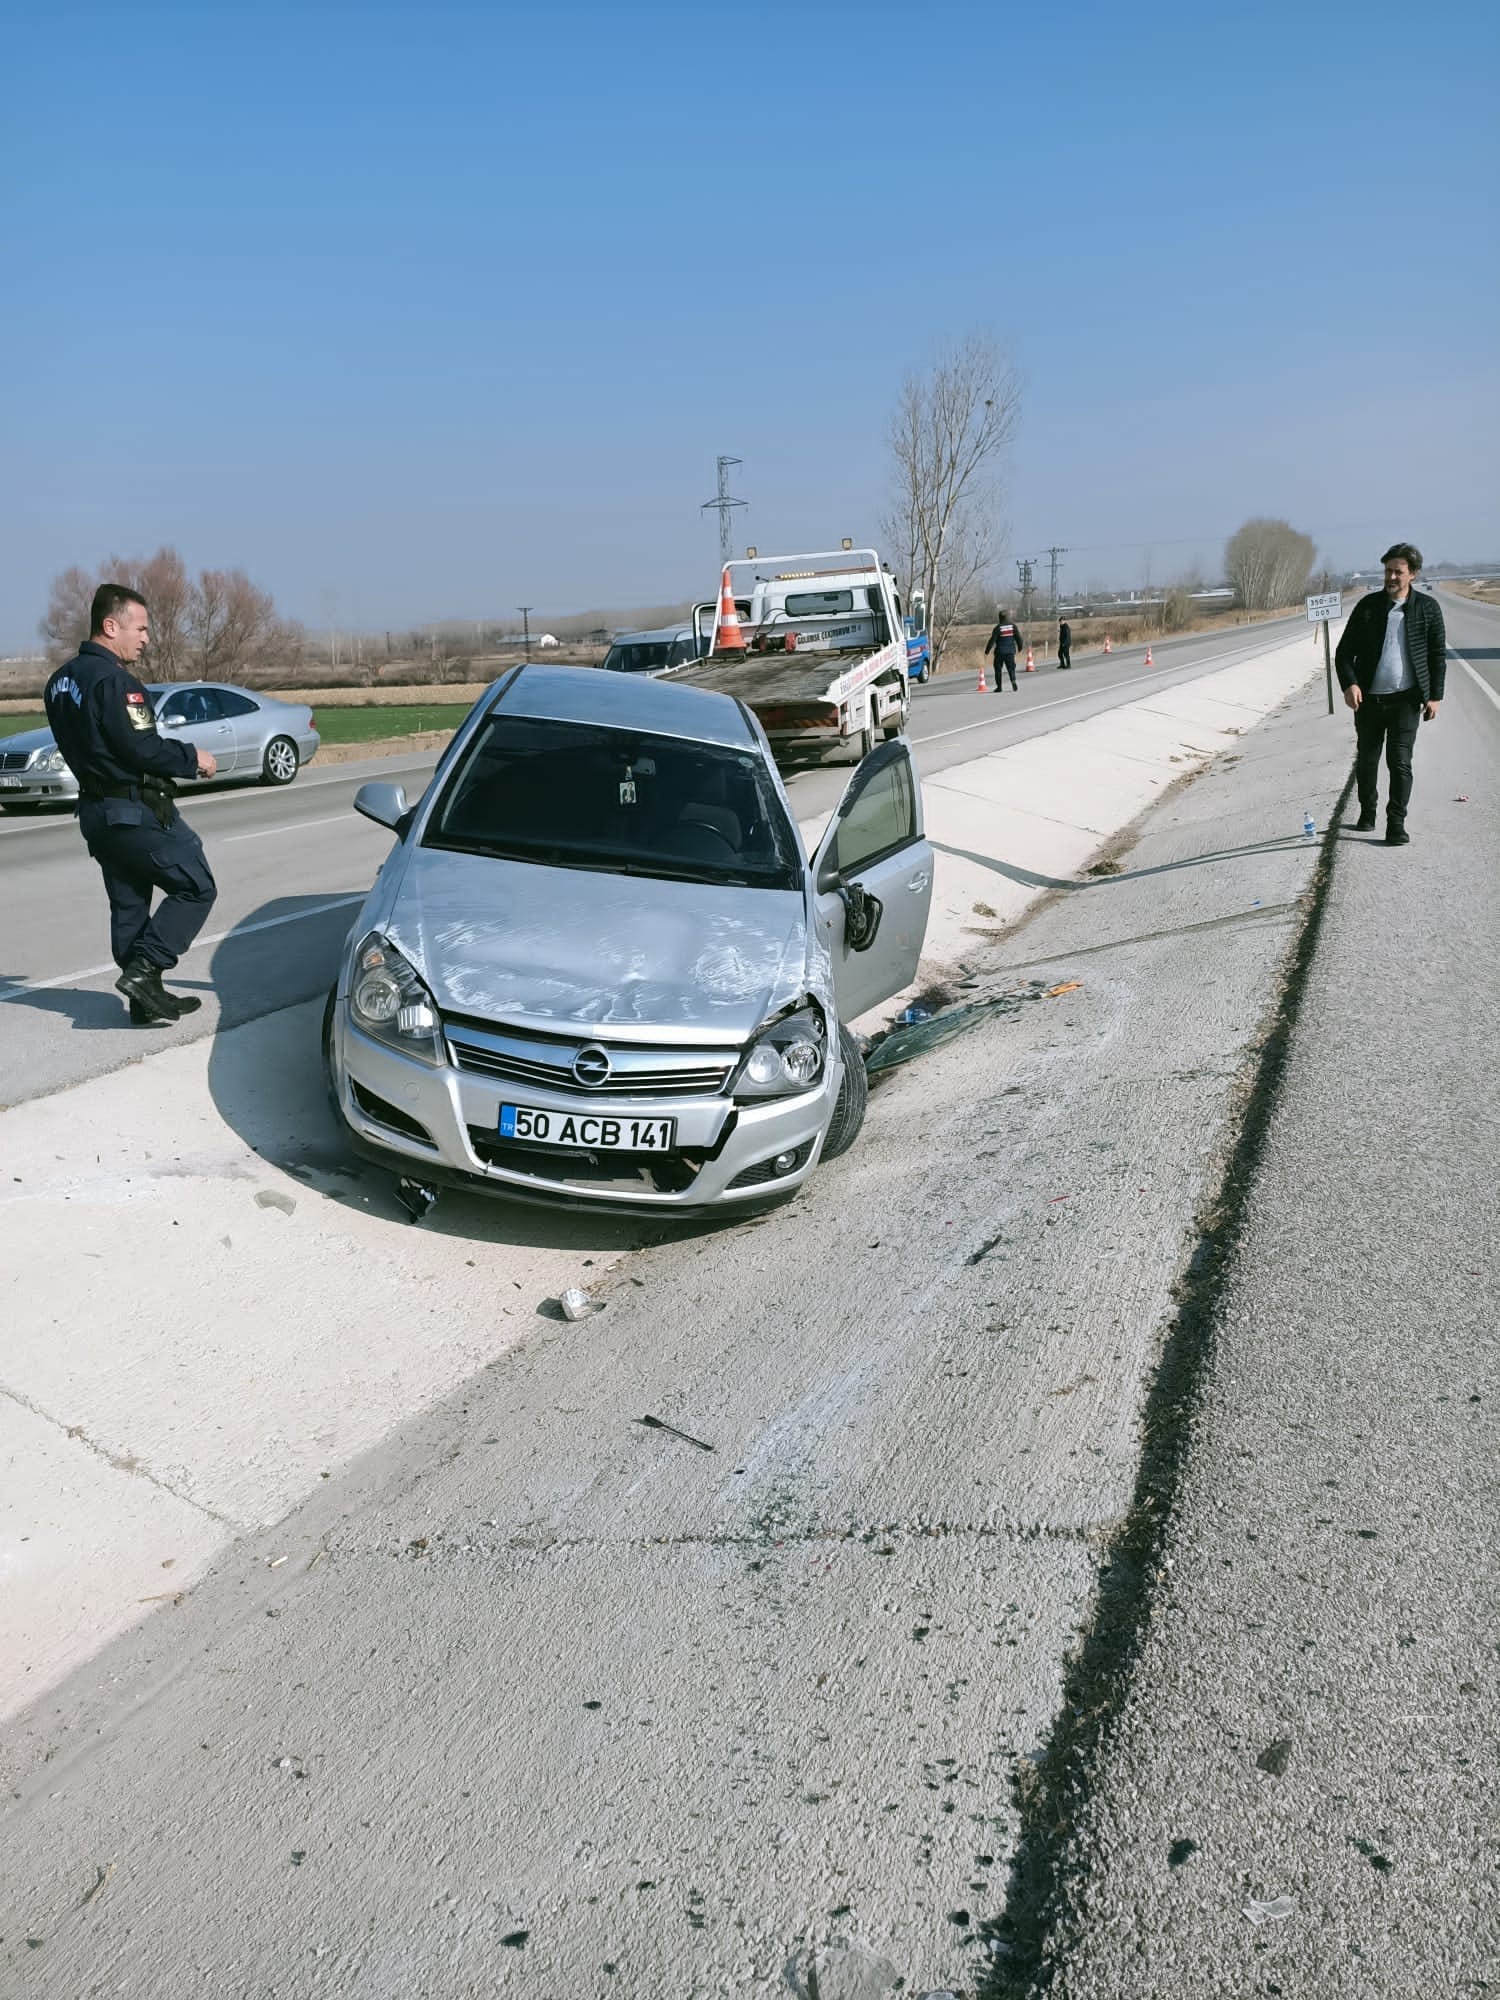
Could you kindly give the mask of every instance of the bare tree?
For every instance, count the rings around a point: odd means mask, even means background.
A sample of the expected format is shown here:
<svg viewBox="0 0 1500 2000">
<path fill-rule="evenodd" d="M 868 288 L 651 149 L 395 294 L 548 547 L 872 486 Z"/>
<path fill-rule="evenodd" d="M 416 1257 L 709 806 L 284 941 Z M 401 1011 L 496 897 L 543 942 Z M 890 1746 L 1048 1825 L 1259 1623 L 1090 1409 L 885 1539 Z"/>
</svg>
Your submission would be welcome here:
<svg viewBox="0 0 1500 2000">
<path fill-rule="evenodd" d="M 53 580 L 47 611 L 37 628 L 43 638 L 47 660 L 57 665 L 72 656 L 88 635 L 90 604 L 96 585 L 93 574 L 75 566 L 64 571 Z"/>
<path fill-rule="evenodd" d="M 1225 575 L 1242 607 L 1251 610 L 1263 610 L 1290 604 L 1304 594 L 1316 553 L 1314 541 L 1282 519 L 1258 517 L 1245 522 L 1225 544 Z"/>
<path fill-rule="evenodd" d="M 902 568 L 902 583 L 924 592 L 933 656 L 938 657 L 968 593 L 990 564 L 999 533 L 997 484 L 1002 457 L 1013 438 L 1020 412 L 1020 385 L 1016 370 L 995 340 L 976 334 L 940 349 L 926 374 L 907 376 L 889 434 L 894 462 L 893 505 L 882 529 Z"/>
<path fill-rule="evenodd" d="M 271 596 L 254 585 L 242 570 L 202 572 L 191 588 L 184 620 L 195 672 L 204 677 L 222 678 L 240 672 L 250 665 L 275 666 L 291 660 L 300 648 L 300 632 L 277 616 Z"/>
</svg>

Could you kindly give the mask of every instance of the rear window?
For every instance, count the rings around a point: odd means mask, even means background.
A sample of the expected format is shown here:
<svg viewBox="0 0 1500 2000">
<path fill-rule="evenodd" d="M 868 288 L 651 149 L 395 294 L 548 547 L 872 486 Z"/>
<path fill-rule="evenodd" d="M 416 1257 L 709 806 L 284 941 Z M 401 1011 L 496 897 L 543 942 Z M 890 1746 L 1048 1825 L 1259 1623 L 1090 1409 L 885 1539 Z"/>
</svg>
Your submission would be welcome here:
<svg viewBox="0 0 1500 2000">
<path fill-rule="evenodd" d="M 845 589 L 788 594 L 785 600 L 785 614 L 791 618 L 848 614 L 854 610 L 854 590 Z M 862 603 L 861 609 L 868 608 Z"/>
<path fill-rule="evenodd" d="M 507 715 L 502 711 L 485 719 L 444 788 L 424 831 L 423 845 L 564 867 L 788 889 L 800 886 L 803 872 L 796 837 L 764 760 L 753 752 L 595 725 Z"/>
</svg>

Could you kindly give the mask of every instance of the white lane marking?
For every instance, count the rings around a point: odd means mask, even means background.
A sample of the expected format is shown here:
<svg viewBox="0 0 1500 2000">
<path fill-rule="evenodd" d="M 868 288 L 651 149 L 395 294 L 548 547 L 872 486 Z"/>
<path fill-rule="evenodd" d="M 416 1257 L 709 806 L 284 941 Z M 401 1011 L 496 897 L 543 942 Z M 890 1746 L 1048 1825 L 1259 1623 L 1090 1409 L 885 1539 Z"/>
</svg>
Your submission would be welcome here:
<svg viewBox="0 0 1500 2000">
<path fill-rule="evenodd" d="M 1464 668 L 1479 689 L 1496 707 L 1500 709 L 1500 695 L 1478 672 L 1466 658 L 1450 649 L 1450 655 L 1455 662 Z"/>
<path fill-rule="evenodd" d="M 189 949 L 189 954 L 224 941 L 231 937 L 239 938 L 317 916 L 365 899 L 368 889 L 362 889 L 339 895 L 331 900 L 300 911 L 246 925 L 236 926 L 198 938 Z M 28 993 L 70 986 L 118 969 L 113 960 L 90 968 L 29 982 L 0 992 L 0 1003 L 16 1000 Z"/>
<path fill-rule="evenodd" d="M 304 821 L 290 821 L 281 825 L 240 834 L 220 837 L 220 844 L 232 844 L 236 842 L 307 830 L 314 827 L 350 821 L 350 812 L 343 812 L 335 815 Z"/>
<path fill-rule="evenodd" d="M 1170 674 L 1185 672 L 1188 668 L 1201 666 L 1205 673 L 1272 649 L 1257 644 L 1240 652 L 1206 661 L 1188 661 L 1144 675 L 1128 684 L 1131 691 Z M 1123 684 L 1115 683 L 1100 689 L 1082 691 L 1069 696 L 1034 704 L 1022 711 L 1022 715 L 1031 715 L 1053 707 L 1098 697 L 1102 693 L 1115 692 Z M 1003 717 L 997 716 L 987 721 L 976 722 L 923 736 L 911 735 L 910 739 L 914 744 L 940 740 L 977 729 L 993 727 Z M 1126 700 L 1133 698 L 1133 694 L 1127 691 Z"/>
</svg>

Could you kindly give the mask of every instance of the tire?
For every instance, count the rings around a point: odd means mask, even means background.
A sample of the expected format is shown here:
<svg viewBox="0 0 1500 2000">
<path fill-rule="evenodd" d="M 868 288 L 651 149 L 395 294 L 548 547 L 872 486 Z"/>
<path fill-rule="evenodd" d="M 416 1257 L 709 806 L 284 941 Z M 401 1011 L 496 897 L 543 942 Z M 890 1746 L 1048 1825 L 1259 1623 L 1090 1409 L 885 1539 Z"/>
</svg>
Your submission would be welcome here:
<svg viewBox="0 0 1500 2000">
<path fill-rule="evenodd" d="M 300 754 L 295 743 L 285 736 L 276 736 L 268 743 L 263 754 L 261 782 L 273 786 L 287 785 L 294 780 L 300 767 Z"/>
<path fill-rule="evenodd" d="M 868 1080 L 859 1047 L 846 1027 L 840 1023 L 839 1035 L 843 1072 L 835 1107 L 826 1132 L 820 1158 L 834 1158 L 847 1151 L 858 1135 L 865 1118 L 868 1098 Z"/>
<path fill-rule="evenodd" d="M 873 720 L 873 710 L 870 719 L 852 740 L 854 746 L 850 762 L 857 767 L 875 749 L 879 736 Z"/>
<path fill-rule="evenodd" d="M 328 994 L 322 1018 L 320 1037 L 321 1058 L 326 1093 L 329 1106 L 341 1131 L 343 1127 L 342 1110 L 333 1071 L 332 1044 L 334 1016 L 337 999 L 337 985 Z"/>
</svg>

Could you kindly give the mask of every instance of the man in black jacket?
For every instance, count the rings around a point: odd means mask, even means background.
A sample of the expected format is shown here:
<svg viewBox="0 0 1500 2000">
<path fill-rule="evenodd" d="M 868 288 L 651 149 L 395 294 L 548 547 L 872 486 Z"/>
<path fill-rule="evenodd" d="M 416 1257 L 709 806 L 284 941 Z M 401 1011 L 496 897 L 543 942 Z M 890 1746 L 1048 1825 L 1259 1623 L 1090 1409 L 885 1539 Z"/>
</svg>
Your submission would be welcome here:
<svg viewBox="0 0 1500 2000">
<path fill-rule="evenodd" d="M 1412 785 L 1412 754 L 1420 720 L 1434 720 L 1445 690 L 1446 638 L 1443 615 L 1435 597 L 1412 588 L 1423 561 L 1419 550 L 1410 543 L 1396 543 L 1383 555 L 1384 592 L 1367 594 L 1355 604 L 1336 650 L 1336 668 L 1346 703 L 1354 713 L 1356 736 L 1356 779 L 1360 812 L 1355 831 L 1375 829 L 1380 755 L 1384 745 L 1389 778 L 1385 842 L 1393 846 L 1409 843 L 1405 822 Z"/>
<path fill-rule="evenodd" d="M 164 1026 L 201 1006 L 197 997 L 167 991 L 161 980 L 197 935 L 215 901 L 216 889 L 200 840 L 175 811 L 173 779 L 214 776 L 217 764 L 210 753 L 159 736 L 150 697 L 131 669 L 141 657 L 150 636 L 145 599 L 121 584 L 103 584 L 93 596 L 89 637 L 76 656 L 52 674 L 43 693 L 48 719 L 59 748 L 80 785 L 80 829 L 104 879 L 110 905 L 112 952 L 122 971 L 115 984 L 128 1000 L 133 1025 Z M 154 890 L 164 890 L 164 899 L 152 914 Z"/>
<path fill-rule="evenodd" d="M 1001 609 L 997 613 L 997 620 L 984 649 L 985 655 L 994 654 L 995 664 L 995 694 L 1003 692 L 1004 675 L 1008 670 L 1012 691 L 1017 689 L 1017 660 L 1021 637 L 1018 627 L 1012 622 L 1008 610 Z"/>
</svg>

